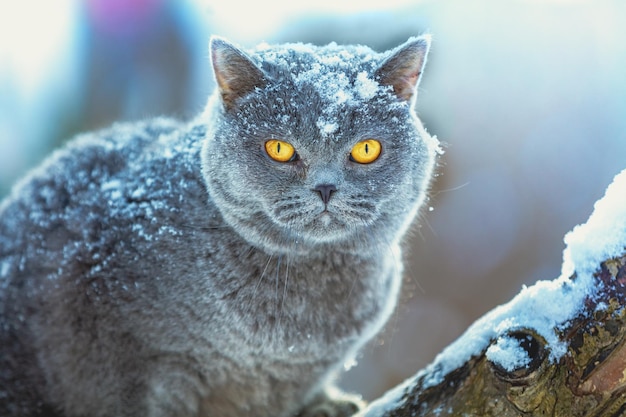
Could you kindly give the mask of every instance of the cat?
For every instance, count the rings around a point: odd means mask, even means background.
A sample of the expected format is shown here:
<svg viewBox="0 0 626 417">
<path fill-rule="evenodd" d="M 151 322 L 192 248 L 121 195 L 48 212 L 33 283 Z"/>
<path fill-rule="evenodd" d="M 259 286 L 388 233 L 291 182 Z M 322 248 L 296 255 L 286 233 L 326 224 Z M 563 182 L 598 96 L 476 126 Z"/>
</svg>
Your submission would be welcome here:
<svg viewBox="0 0 626 417">
<path fill-rule="evenodd" d="M 122 124 L 74 139 L 21 181 L 0 206 L 0 416 L 128 417 L 247 416 L 349 416 L 361 406 L 359 400 L 337 391 L 332 382 L 344 363 L 381 329 L 395 307 L 402 279 L 401 241 L 424 201 L 439 150 L 437 139 L 426 132 L 415 112 L 416 93 L 431 41 L 425 34 L 382 54 L 363 46 L 262 45 L 248 52 L 218 36 L 210 39 L 210 52 L 216 88 L 203 113 L 187 123 L 165 118 Z"/>
</svg>

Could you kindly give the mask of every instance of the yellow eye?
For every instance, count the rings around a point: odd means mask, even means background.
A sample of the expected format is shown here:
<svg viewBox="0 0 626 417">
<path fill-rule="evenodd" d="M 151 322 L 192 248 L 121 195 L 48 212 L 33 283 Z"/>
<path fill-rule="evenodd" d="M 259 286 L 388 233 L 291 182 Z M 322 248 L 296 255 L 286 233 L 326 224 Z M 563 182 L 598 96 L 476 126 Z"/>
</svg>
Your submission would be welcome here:
<svg viewBox="0 0 626 417">
<path fill-rule="evenodd" d="M 367 139 L 357 143 L 352 149 L 350 154 L 351 160 L 361 164 L 368 164 L 374 162 L 379 156 L 381 152 L 381 143 L 374 139 Z"/>
<path fill-rule="evenodd" d="M 287 142 L 282 141 L 274 139 L 270 139 L 265 144 L 265 149 L 268 155 L 274 160 L 280 162 L 289 162 L 295 160 L 296 156 L 295 150 L 293 146 Z"/>
</svg>

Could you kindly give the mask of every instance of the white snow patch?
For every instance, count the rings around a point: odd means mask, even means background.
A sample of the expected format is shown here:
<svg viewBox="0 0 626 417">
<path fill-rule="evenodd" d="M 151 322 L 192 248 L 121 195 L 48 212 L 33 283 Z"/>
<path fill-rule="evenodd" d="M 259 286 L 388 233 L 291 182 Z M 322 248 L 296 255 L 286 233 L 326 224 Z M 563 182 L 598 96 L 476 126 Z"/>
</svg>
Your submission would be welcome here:
<svg viewBox="0 0 626 417">
<path fill-rule="evenodd" d="M 357 365 L 358 365 L 358 362 L 355 357 L 352 357 L 345 361 L 343 365 L 344 371 L 348 371 Z"/>
<path fill-rule="evenodd" d="M 508 303 L 497 307 L 477 321 L 458 339 L 438 355 L 432 364 L 418 374 L 418 378 L 424 374 L 423 388 L 439 384 L 448 373 L 460 367 L 473 356 L 479 355 L 495 341 L 487 356 L 502 365 L 518 366 L 528 360 L 527 353 L 506 339 L 507 333 L 517 329 L 531 329 L 544 338 L 552 361 L 558 361 L 567 351 L 567 345 L 559 340 L 557 330 L 583 311 L 585 298 L 594 296 L 596 292 L 596 283 L 592 277 L 602 260 L 623 255 L 626 248 L 626 169 L 618 175 L 607 189 L 604 197 L 595 204 L 593 213 L 585 224 L 577 226 L 565 238 L 568 247 L 564 250 L 564 261 L 561 276 L 554 281 L 540 281 L 530 287 L 524 287 L 518 295 Z M 569 280 L 575 271 L 577 279 Z"/>
<path fill-rule="evenodd" d="M 166 147 L 166 148 L 163 149 L 163 154 L 164 158 L 169 159 L 173 157 L 175 155 L 171 148 Z"/>
<path fill-rule="evenodd" d="M 144 227 L 140 224 L 136 224 L 138 223 L 132 225 L 132 231 L 134 232 L 140 237 L 146 240 L 147 241 L 151 241 L 153 240 L 153 236 L 145 231 Z"/>
<path fill-rule="evenodd" d="M 351 90 L 350 82 L 347 76 L 343 71 L 327 67 L 319 63 L 313 63 L 310 70 L 304 72 L 295 76 L 295 81 L 299 84 L 306 82 L 316 86 L 316 88 L 321 97 L 336 107 L 346 103 L 352 103 L 354 99 Z"/>
<path fill-rule="evenodd" d="M 339 87 L 333 96 L 335 105 L 340 105 L 349 102 L 351 102 L 353 99 L 352 93 L 348 91 Z"/>
<path fill-rule="evenodd" d="M 357 93 L 361 99 L 365 100 L 369 100 L 373 98 L 377 93 L 380 86 L 376 81 L 369 78 L 367 72 L 363 71 L 356 75 L 357 77 L 355 87 Z"/>
<path fill-rule="evenodd" d="M 605 311 L 608 310 L 609 306 L 606 302 L 602 301 L 597 304 L 595 310 L 597 312 Z"/>
<path fill-rule="evenodd" d="M 122 193 L 120 190 L 122 187 L 122 182 L 118 180 L 110 180 L 110 181 L 103 183 L 101 186 L 102 191 L 110 191 L 110 201 L 118 200 L 122 197 Z"/>
<path fill-rule="evenodd" d="M 142 186 L 140 186 L 134 190 L 131 195 L 131 198 L 137 199 L 142 198 L 145 194 L 146 196 L 146 191 L 144 187 Z"/>
<path fill-rule="evenodd" d="M 334 121 L 329 121 L 323 117 L 321 117 L 317 120 L 316 125 L 320 131 L 324 136 L 327 136 L 332 134 L 337 131 L 338 127 L 338 123 Z"/>
<path fill-rule="evenodd" d="M 579 274 L 592 274 L 602 260 L 619 256 L 623 253 L 626 246 L 626 169 L 614 178 L 613 182 L 607 189 L 604 197 L 594 204 L 594 210 L 588 221 L 584 224 L 577 226 L 565 236 L 564 240 L 567 245 L 564 255 L 564 260 L 562 270 L 563 274 L 570 275 L 575 271 Z"/>
<path fill-rule="evenodd" d="M 0 268 L 0 277 L 4 277 L 8 276 L 9 271 L 10 267 L 10 263 L 8 260 L 3 262 L 1 267 Z"/>
<path fill-rule="evenodd" d="M 437 155 L 441 156 L 445 153 L 444 149 L 441 146 L 441 144 L 436 135 L 425 135 L 427 136 L 423 138 L 429 148 L 433 149 Z"/>
<path fill-rule="evenodd" d="M 116 190 L 122 187 L 122 185 L 121 181 L 117 180 L 112 180 L 107 182 L 106 182 L 101 185 L 101 189 L 104 191 L 112 190 Z"/>
<path fill-rule="evenodd" d="M 498 365 L 509 372 L 522 368 L 530 364 L 531 360 L 526 350 L 520 345 L 520 341 L 516 338 L 507 336 L 502 336 L 497 339 L 496 343 L 492 344 L 486 351 L 486 356 L 488 360 Z"/>
</svg>

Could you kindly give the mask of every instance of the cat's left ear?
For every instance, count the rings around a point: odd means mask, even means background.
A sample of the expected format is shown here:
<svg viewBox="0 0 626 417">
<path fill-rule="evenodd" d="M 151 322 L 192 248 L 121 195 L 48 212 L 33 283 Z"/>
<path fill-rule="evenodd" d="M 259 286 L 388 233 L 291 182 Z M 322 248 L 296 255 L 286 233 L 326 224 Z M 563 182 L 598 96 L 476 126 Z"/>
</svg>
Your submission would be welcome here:
<svg viewBox="0 0 626 417">
<path fill-rule="evenodd" d="M 431 42 L 431 35 L 423 35 L 421 36 L 412 38 L 398 47 L 390 51 L 388 56 L 383 62 L 376 72 L 375 77 L 381 85 L 387 85 L 392 87 L 394 93 L 400 100 L 409 102 L 413 100 L 417 93 L 417 89 L 426 60 Z"/>
<path fill-rule="evenodd" d="M 224 104 L 227 110 L 230 110 L 236 106 L 236 102 L 241 98 L 252 92 L 257 88 L 263 88 L 267 83 L 266 77 L 260 68 L 243 52 L 235 46 L 224 39 L 213 36 L 210 41 L 210 54 L 216 81 Z"/>
</svg>

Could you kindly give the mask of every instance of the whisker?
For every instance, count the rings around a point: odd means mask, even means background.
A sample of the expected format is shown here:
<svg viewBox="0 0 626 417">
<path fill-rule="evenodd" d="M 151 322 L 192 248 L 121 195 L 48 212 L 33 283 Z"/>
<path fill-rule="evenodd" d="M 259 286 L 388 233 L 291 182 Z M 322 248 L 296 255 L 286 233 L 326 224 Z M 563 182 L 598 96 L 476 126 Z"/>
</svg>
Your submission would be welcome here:
<svg viewBox="0 0 626 417">
<path fill-rule="evenodd" d="M 451 192 L 459 190 L 469 185 L 471 183 L 468 181 L 458 186 L 437 191 L 432 194 L 433 196 L 437 196 L 437 195 L 449 192 Z"/>
<path fill-rule="evenodd" d="M 246 308 L 245 311 L 244 315 L 245 315 L 249 314 L 252 309 L 253 304 L 256 300 L 257 291 L 261 285 L 270 264 L 273 258 L 273 255 L 269 255 L 268 258 L 267 263 L 266 263 L 264 268 L 254 287 L 250 302 Z"/>
<path fill-rule="evenodd" d="M 275 337 L 278 339 L 280 337 L 279 333 L 280 319 L 280 313 L 279 294 L 280 268 L 282 264 L 283 255 L 282 254 L 278 256 L 277 261 L 275 277 L 275 304 L 274 302 L 275 308 L 275 316 L 276 324 L 274 328 Z"/>
<path fill-rule="evenodd" d="M 273 257 L 273 255 L 269 255 L 268 260 L 263 270 L 261 275 L 258 280 L 254 288 L 252 297 L 254 298 L 256 295 L 257 291 L 261 284 L 266 273 L 270 263 Z"/>
<path fill-rule="evenodd" d="M 387 355 L 391 355 L 392 350 L 391 349 L 392 345 L 394 341 L 395 335 L 398 331 L 399 313 L 399 309 L 397 305 L 396 306 L 393 311 L 393 325 L 389 326 L 389 322 L 386 326 L 384 326 L 389 328 L 390 338 L 389 336 L 389 341 L 387 345 Z"/>
<path fill-rule="evenodd" d="M 420 293 L 424 295 L 426 294 L 426 290 L 424 288 L 419 282 L 414 274 L 410 273 L 406 273 L 408 274 L 405 274 L 417 288 L 420 292 Z"/>
<path fill-rule="evenodd" d="M 345 299 L 348 300 L 349 300 L 355 287 L 358 277 L 358 276 L 356 273 L 353 279 L 349 290 L 347 295 Z"/>
<path fill-rule="evenodd" d="M 284 306 L 287 294 L 287 290 L 289 274 L 289 258 L 290 257 L 286 256 L 285 269 L 285 277 L 283 285 L 283 291 L 281 303 L 279 312 L 278 321 L 278 327 L 280 328 L 282 316 L 284 311 Z"/>
<path fill-rule="evenodd" d="M 438 235 L 434 228 L 433 228 L 431 224 L 425 216 L 421 216 L 419 219 L 419 222 L 424 222 L 424 223 L 435 237 L 438 237 Z M 426 241 L 426 237 L 424 235 L 421 231 L 421 228 L 417 227 L 418 226 L 413 226 L 413 227 L 418 229 L 417 232 L 422 240 L 422 241 Z"/>
</svg>

